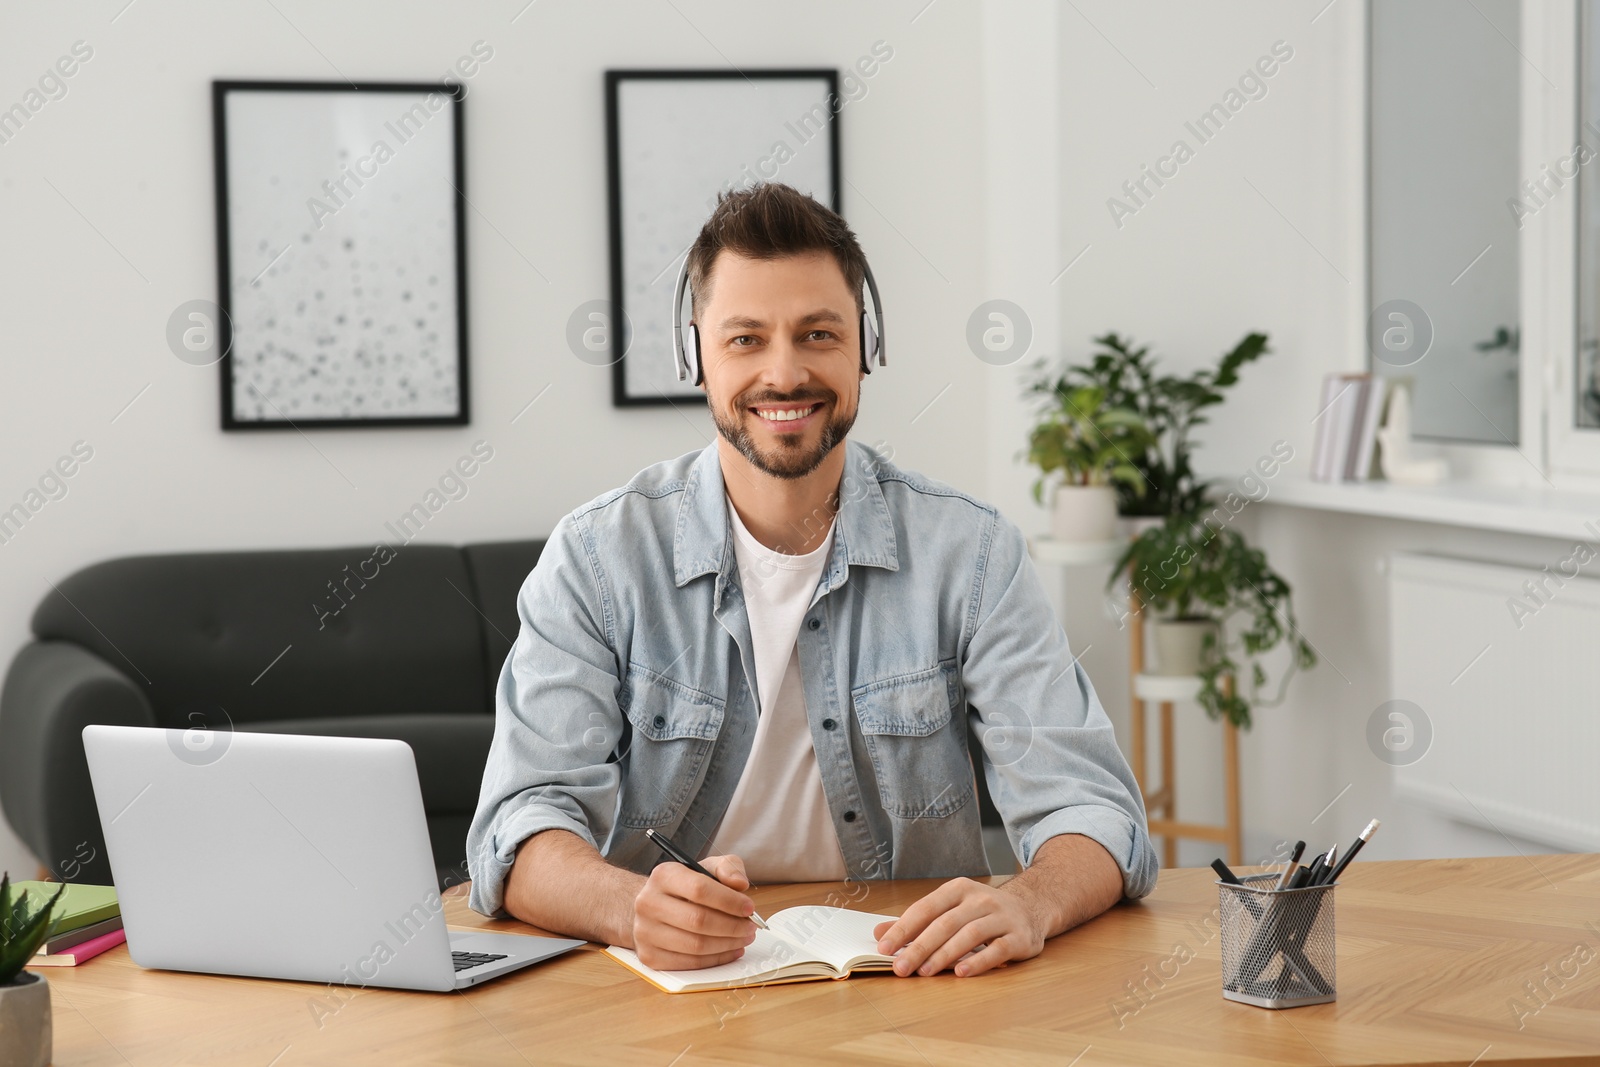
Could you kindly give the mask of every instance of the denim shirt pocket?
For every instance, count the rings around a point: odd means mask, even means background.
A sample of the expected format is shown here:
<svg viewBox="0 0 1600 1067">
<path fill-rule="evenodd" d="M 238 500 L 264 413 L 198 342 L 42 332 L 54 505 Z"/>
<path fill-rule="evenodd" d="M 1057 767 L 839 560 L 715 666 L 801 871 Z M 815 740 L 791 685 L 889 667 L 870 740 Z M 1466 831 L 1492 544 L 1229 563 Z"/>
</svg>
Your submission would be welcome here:
<svg viewBox="0 0 1600 1067">
<path fill-rule="evenodd" d="M 704 764 L 716 741 L 725 714 L 723 700 L 669 679 L 635 663 L 630 665 L 620 701 L 633 731 L 619 817 L 621 824 L 633 828 L 653 827 L 676 820 L 696 788 Z"/>
<path fill-rule="evenodd" d="M 877 778 L 880 797 L 886 811 L 897 818 L 943 818 L 962 808 L 974 794 L 973 772 L 962 734 L 965 723 L 953 718 L 954 694 L 954 667 L 941 665 L 913 673 L 892 677 L 855 688 L 851 693 L 856 718 Z"/>
</svg>

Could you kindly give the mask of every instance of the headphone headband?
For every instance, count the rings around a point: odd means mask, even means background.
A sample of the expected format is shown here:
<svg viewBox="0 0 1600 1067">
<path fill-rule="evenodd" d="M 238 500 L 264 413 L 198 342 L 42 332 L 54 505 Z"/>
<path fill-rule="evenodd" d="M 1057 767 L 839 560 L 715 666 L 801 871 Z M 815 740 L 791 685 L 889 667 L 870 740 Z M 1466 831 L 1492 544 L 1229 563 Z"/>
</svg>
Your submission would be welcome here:
<svg viewBox="0 0 1600 1067">
<path fill-rule="evenodd" d="M 683 335 L 682 312 L 684 297 L 688 289 L 688 256 L 686 252 L 678 272 L 672 302 L 672 333 L 674 361 L 679 382 L 691 381 L 698 386 L 703 379 L 697 326 L 691 322 L 687 344 Z M 860 365 L 863 373 L 870 374 L 874 355 L 878 366 L 886 366 L 882 306 L 877 285 L 869 264 L 863 262 L 865 286 L 870 295 L 873 307 L 872 318 L 862 311 Z"/>
</svg>

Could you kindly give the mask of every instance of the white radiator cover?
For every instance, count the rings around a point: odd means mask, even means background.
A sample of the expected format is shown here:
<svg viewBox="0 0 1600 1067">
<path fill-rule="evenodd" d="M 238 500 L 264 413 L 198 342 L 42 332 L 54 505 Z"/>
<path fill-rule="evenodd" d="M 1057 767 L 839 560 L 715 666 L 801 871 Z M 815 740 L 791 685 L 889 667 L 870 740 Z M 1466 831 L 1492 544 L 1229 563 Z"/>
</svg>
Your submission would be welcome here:
<svg viewBox="0 0 1600 1067">
<path fill-rule="evenodd" d="M 1543 569 L 1417 554 L 1396 554 L 1389 557 L 1390 696 L 1417 704 L 1430 720 L 1434 737 L 1424 756 L 1394 770 L 1397 793 L 1472 824 L 1568 849 L 1600 852 L 1600 579 L 1578 576 L 1580 564 L 1597 558 L 1594 546 L 1579 545 L 1555 550 Z"/>
</svg>

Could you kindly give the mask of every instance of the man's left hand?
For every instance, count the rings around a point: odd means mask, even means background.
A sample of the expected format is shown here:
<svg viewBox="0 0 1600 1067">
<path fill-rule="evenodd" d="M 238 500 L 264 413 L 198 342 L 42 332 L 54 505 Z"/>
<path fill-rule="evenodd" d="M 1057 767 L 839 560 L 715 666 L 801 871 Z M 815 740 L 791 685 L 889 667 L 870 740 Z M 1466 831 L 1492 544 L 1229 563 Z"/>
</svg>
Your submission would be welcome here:
<svg viewBox="0 0 1600 1067">
<path fill-rule="evenodd" d="M 893 968 L 896 976 L 933 975 L 953 966 L 958 978 L 980 974 L 1011 960 L 1027 959 L 1039 954 L 1049 933 L 1047 922 L 1021 885 L 1012 890 L 990 886 L 965 877 L 947 882 L 909 907 L 897 921 L 883 923 L 874 928 L 874 935 L 879 938 L 878 951 L 887 955 L 899 953 Z"/>
</svg>

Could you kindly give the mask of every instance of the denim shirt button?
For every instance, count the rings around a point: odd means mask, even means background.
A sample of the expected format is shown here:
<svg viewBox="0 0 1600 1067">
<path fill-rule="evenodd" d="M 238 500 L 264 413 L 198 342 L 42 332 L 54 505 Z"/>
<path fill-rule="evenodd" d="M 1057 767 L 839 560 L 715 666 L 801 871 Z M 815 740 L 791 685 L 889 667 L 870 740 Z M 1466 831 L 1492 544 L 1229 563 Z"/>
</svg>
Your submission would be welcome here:
<svg viewBox="0 0 1600 1067">
<path fill-rule="evenodd" d="M 843 815 L 843 820 L 848 823 L 856 821 L 856 813 L 852 810 L 850 811 L 846 811 Z"/>
<path fill-rule="evenodd" d="M 827 718 L 823 720 L 822 725 L 825 730 L 831 731 L 835 729 L 837 724 L 835 720 L 831 718 Z"/>
<path fill-rule="evenodd" d="M 815 631 L 821 627 L 820 619 L 814 617 L 809 619 L 807 625 L 810 630 Z"/>
<path fill-rule="evenodd" d="M 666 723 L 665 717 L 661 715 L 654 716 L 654 724 L 657 729 L 664 727 Z"/>
</svg>

